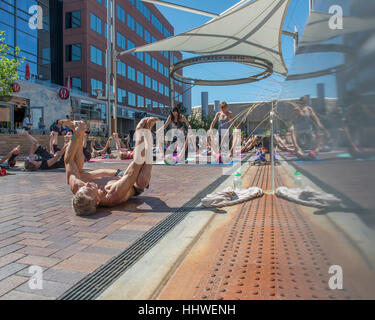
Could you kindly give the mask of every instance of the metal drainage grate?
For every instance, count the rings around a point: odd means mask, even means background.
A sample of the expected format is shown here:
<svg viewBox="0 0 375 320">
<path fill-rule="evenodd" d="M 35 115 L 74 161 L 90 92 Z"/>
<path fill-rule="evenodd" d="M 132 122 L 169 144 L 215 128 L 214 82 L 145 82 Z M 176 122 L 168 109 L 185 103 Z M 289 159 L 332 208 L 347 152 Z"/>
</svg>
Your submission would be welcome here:
<svg viewBox="0 0 375 320">
<path fill-rule="evenodd" d="M 99 268 L 95 271 L 84 278 L 74 286 L 57 299 L 60 300 L 91 300 L 95 299 L 108 287 L 124 273 L 128 269 L 134 264 L 146 253 L 161 239 L 172 229 L 182 221 L 192 210 L 198 206 L 202 198 L 213 191 L 229 177 L 226 175 L 220 177 L 196 195 L 182 206 L 153 228 L 147 232 L 140 238 L 118 255 Z M 233 173 L 235 168 L 230 170 L 229 174 Z M 242 161 L 247 161 L 248 157 Z"/>
</svg>

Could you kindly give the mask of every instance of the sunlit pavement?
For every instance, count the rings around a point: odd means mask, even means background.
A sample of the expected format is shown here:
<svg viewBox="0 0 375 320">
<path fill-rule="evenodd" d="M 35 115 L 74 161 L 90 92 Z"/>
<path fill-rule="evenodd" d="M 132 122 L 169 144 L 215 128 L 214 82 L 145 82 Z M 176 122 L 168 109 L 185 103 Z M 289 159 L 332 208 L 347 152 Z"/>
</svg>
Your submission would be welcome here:
<svg viewBox="0 0 375 320">
<path fill-rule="evenodd" d="M 154 166 L 150 188 L 137 198 L 133 198 L 123 205 L 112 209 L 100 209 L 97 214 L 90 217 L 76 217 L 71 208 L 72 195 L 63 172 L 48 172 L 18 173 L 0 178 L 0 295 L 2 299 L 56 299 L 79 281 L 125 249 L 132 243 L 220 176 L 222 172 L 222 167 L 208 166 L 201 167 L 193 166 Z M 44 270 L 43 275 L 43 290 L 31 290 L 28 282 L 33 273 L 28 273 L 31 265 L 41 266 Z M 102 163 L 88 164 L 86 168 L 125 168 L 124 163 Z"/>
<path fill-rule="evenodd" d="M 199 300 L 220 299 L 374 299 L 375 277 L 369 266 L 347 237 L 334 226 L 328 215 L 316 215 L 317 209 L 302 207 L 267 194 L 261 198 L 224 210 L 215 216 L 193 246 L 175 266 L 175 270 L 157 291 L 156 299 L 195 299 Z M 154 166 L 150 188 L 141 196 L 111 210 L 102 208 L 96 215 L 84 218 L 75 216 L 70 205 L 72 195 L 66 183 L 64 172 L 48 172 L 20 173 L 1 178 L 0 191 L 2 195 L 0 202 L 0 299 L 56 299 L 88 275 L 119 254 L 135 241 L 219 177 L 223 172 L 220 166 L 182 166 Z M 258 186 L 266 190 L 270 189 L 270 166 L 249 167 L 244 178 L 244 186 Z M 43 290 L 34 290 L 29 287 L 29 268 L 32 264 L 43 267 Z M 329 267 L 339 265 L 343 270 L 343 290 L 332 290 L 329 286 L 330 275 Z M 289 175 L 283 165 L 276 167 L 276 186 L 283 185 L 291 186 Z M 102 162 L 88 164 L 87 168 L 115 168 L 124 167 L 124 163 Z"/>
<path fill-rule="evenodd" d="M 194 299 L 199 300 L 260 299 L 375 299 L 375 281 L 374 272 L 351 243 L 349 238 L 335 227 L 325 215 L 315 215 L 316 210 L 302 207 L 270 195 L 266 195 L 259 199 L 240 205 L 226 217 L 222 215 L 217 216 L 171 277 L 168 282 L 160 291 L 157 299 Z M 266 190 L 270 188 L 270 166 L 254 167 L 248 172 L 247 185 L 256 185 Z M 329 285 L 330 279 L 333 275 L 329 270 L 331 266 L 340 266 L 343 272 L 343 290 L 336 290 Z M 276 167 L 277 179 L 276 186 L 291 184 L 284 167 Z"/>
</svg>

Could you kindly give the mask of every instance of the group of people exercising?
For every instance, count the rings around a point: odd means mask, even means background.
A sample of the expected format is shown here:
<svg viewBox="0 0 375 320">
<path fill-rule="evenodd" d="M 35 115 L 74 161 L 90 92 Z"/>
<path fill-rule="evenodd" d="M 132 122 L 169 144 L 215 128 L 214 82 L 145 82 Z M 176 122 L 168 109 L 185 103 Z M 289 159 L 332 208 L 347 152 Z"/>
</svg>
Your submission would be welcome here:
<svg viewBox="0 0 375 320">
<path fill-rule="evenodd" d="M 25 170 L 45 170 L 59 168 L 65 168 L 67 181 L 74 196 L 72 202 L 74 210 L 77 215 L 88 215 L 93 214 L 98 206 L 115 206 L 127 200 L 132 196 L 141 194 L 149 185 L 151 177 L 152 163 L 147 163 L 145 155 L 155 150 L 153 140 L 146 139 L 142 136 L 135 139 L 134 151 L 129 146 L 129 139 L 122 141 L 116 132 L 108 139 L 106 145 L 98 148 L 93 141 L 88 140 L 86 123 L 82 121 L 61 120 L 57 123 L 69 129 L 64 137 L 64 146 L 60 149 L 57 143 L 58 133 L 53 130 L 50 134 L 50 141 L 49 150 L 41 146 L 39 142 L 27 131 L 20 134 L 28 139 L 31 145 L 29 154 L 25 161 Z M 301 159 L 313 160 L 322 147 L 323 141 L 329 139 L 329 134 L 322 124 L 312 108 L 306 105 L 304 100 L 301 100 L 301 105 L 294 108 L 294 116 L 289 129 L 291 140 L 288 144 L 286 137 L 275 133 L 272 139 L 279 149 L 290 153 Z M 112 154 L 110 147 L 114 141 L 120 159 L 138 158 L 138 161 L 133 160 L 125 170 L 104 169 L 89 171 L 84 170 L 84 162 L 94 157 Z M 228 133 L 230 143 L 233 145 L 233 138 L 231 132 L 234 116 L 228 109 L 228 105 L 224 101 L 220 106 L 220 110 L 215 116 L 211 124 L 210 129 L 214 128 L 217 122 L 219 123 L 219 145 Z M 180 130 L 186 139 L 184 145 L 181 149 L 181 154 L 186 152 L 189 137 L 186 135 L 185 126 L 191 130 L 191 126 L 185 116 L 181 114 L 178 108 L 174 108 L 168 118 L 164 126 L 158 130 L 165 130 L 170 124 L 173 129 Z M 253 134 L 250 138 L 242 140 L 242 154 L 256 149 L 255 155 L 269 153 L 271 137 L 262 138 Z M 138 130 L 148 130 L 155 133 L 152 129 L 159 119 L 152 117 L 141 119 L 136 128 L 135 137 L 137 137 Z M 15 166 L 17 157 L 20 153 L 21 147 L 17 146 L 0 160 L 0 165 L 5 163 L 10 167 Z M 204 151 L 208 154 L 213 152 L 209 141 Z M 308 145 L 313 146 L 306 155 L 303 150 Z M 202 147 L 197 144 L 197 152 L 202 151 Z M 230 147 L 230 152 L 233 152 L 233 146 Z M 173 139 L 172 143 L 177 141 Z"/>
</svg>

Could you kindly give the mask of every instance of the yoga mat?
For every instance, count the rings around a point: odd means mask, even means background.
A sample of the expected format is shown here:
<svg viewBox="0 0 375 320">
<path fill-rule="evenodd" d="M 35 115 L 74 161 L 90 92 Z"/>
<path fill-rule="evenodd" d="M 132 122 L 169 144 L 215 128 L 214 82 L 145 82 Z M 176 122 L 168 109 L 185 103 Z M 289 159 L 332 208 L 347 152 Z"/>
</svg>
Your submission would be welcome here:
<svg viewBox="0 0 375 320">
<path fill-rule="evenodd" d="M 89 159 L 91 160 L 87 163 L 96 162 L 121 162 L 129 160 L 133 160 L 131 159 L 122 160 L 120 159 L 108 159 L 104 158 L 104 159 L 99 158 L 95 158 L 93 159 Z"/>
<path fill-rule="evenodd" d="M 338 154 L 337 157 L 342 158 L 351 158 L 351 155 L 348 153 L 340 153 L 342 154 Z"/>
</svg>

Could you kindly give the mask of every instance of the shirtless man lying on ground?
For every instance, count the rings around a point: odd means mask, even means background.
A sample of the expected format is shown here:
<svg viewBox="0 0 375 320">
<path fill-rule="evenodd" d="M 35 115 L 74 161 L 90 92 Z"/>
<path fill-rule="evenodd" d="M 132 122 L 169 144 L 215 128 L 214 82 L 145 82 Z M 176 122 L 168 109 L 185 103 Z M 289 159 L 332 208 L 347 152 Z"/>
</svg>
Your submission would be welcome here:
<svg viewBox="0 0 375 320">
<path fill-rule="evenodd" d="M 124 202 L 134 195 L 140 195 L 149 184 L 151 178 L 152 164 L 152 160 L 149 164 L 144 161 L 140 164 L 139 157 L 137 161 L 132 161 L 125 171 L 105 169 L 97 170 L 89 172 L 83 172 L 84 158 L 82 150 L 86 127 L 85 122 L 74 122 L 74 138 L 72 138 L 65 155 L 65 162 L 67 178 L 68 183 L 74 196 L 72 202 L 73 208 L 76 214 L 81 216 L 94 214 L 98 206 L 112 207 Z M 152 148 L 148 140 L 143 138 L 136 142 L 135 154 L 145 158 L 148 150 Z M 156 118 L 143 118 L 137 126 L 137 130 L 144 129 L 151 130 L 155 123 L 160 120 Z M 137 149 L 138 144 L 143 142 L 144 148 L 141 144 Z"/>
</svg>

